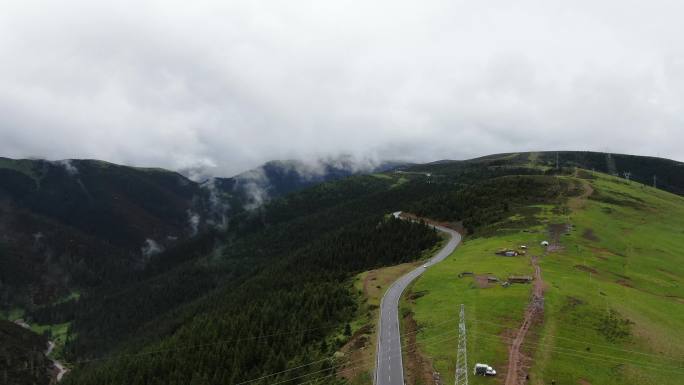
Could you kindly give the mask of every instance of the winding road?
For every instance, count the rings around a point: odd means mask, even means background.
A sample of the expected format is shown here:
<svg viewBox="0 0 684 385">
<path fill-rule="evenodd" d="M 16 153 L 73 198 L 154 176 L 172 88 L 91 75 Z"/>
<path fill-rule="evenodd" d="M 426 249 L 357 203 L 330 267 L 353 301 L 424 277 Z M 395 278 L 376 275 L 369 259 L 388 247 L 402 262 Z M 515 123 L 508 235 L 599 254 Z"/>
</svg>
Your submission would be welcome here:
<svg viewBox="0 0 684 385">
<path fill-rule="evenodd" d="M 61 381 L 63 377 L 68 371 L 62 364 L 62 363 L 55 359 L 49 357 L 49 356 L 55 347 L 55 343 L 52 341 L 48 341 L 48 347 L 45 353 L 44 353 L 47 358 L 53 363 L 54 371 L 54 382 L 52 380 L 51 383 L 52 383 Z"/>
<path fill-rule="evenodd" d="M 423 265 L 406 274 L 393 283 L 384 295 L 380 305 L 380 317 L 376 356 L 374 385 L 404 385 L 404 378 L 400 334 L 398 308 L 401 295 L 409 284 L 431 266 L 440 262 L 450 255 L 461 242 L 461 234 L 451 229 L 437 225 L 430 226 L 451 236 L 447 243 L 436 255 Z M 399 217 L 400 213 L 394 213 L 395 217 Z"/>
</svg>

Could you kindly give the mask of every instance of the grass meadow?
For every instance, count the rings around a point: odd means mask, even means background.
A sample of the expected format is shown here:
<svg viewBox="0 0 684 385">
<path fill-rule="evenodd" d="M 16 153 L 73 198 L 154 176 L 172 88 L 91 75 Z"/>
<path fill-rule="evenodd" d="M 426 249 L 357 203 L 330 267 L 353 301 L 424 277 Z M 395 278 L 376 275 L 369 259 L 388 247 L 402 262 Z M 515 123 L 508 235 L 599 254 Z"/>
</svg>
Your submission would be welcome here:
<svg viewBox="0 0 684 385">
<path fill-rule="evenodd" d="M 532 274 L 529 255 L 539 255 L 545 284 L 544 321 L 530 329 L 523 351 L 530 357 L 529 384 L 607 384 L 682 384 L 684 371 L 684 198 L 646 186 L 605 175 L 585 172 L 585 179 L 572 178 L 574 182 L 588 185 L 590 197 L 570 198 L 568 211 L 551 206 L 534 206 L 534 220 L 518 214 L 501 224 L 502 231 L 480 238 L 468 238 L 447 260 L 431 268 L 412 285 L 411 300 L 405 300 L 402 311 L 412 311 L 421 329 L 417 339 L 422 351 L 433 360 L 433 365 L 445 381 L 453 381 L 456 353 L 456 339 L 447 339 L 457 330 L 459 305 L 465 304 L 468 332 L 468 354 L 470 369 L 477 362 L 485 362 L 495 367 L 500 375 L 496 378 L 470 378 L 473 384 L 504 383 L 508 343 L 519 325 L 530 297 L 531 285 L 515 284 L 507 288 L 495 284 L 485 288 L 472 277 L 457 277 L 465 271 L 504 278 L 511 274 Z M 546 253 L 540 242 L 551 238 L 549 226 L 558 222 L 572 225 L 559 235 L 560 250 Z M 524 244 L 529 246 L 528 256 L 504 257 L 493 254 L 500 248 L 514 248 Z M 517 221 L 524 221 L 524 228 L 509 225 Z"/>
</svg>

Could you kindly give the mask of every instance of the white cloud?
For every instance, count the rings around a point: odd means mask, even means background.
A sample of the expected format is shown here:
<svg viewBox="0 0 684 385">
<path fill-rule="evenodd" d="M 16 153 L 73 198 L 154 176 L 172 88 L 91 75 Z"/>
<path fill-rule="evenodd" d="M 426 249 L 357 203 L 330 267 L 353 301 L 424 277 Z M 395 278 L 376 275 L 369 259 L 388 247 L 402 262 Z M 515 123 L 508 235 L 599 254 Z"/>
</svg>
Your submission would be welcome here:
<svg viewBox="0 0 684 385">
<path fill-rule="evenodd" d="M 145 242 L 141 248 L 141 254 L 147 259 L 148 259 L 152 256 L 158 254 L 163 251 L 163 247 L 158 244 L 155 240 L 147 238 Z"/>
<path fill-rule="evenodd" d="M 684 160 L 684 151 L 678 145 L 684 138 L 684 35 L 680 20 L 684 4 L 671 1 L 547 1 L 387 1 L 296 2 L 239 0 L 227 2 L 134 1 L 102 2 L 6 0 L 0 22 L 0 154 L 13 157 L 40 156 L 56 159 L 87 157 L 132 164 L 178 168 L 215 166 L 217 174 L 230 175 L 270 159 L 309 158 L 346 153 L 361 157 L 425 160 L 468 157 L 512 150 L 590 149 L 664 156 Z"/>
</svg>

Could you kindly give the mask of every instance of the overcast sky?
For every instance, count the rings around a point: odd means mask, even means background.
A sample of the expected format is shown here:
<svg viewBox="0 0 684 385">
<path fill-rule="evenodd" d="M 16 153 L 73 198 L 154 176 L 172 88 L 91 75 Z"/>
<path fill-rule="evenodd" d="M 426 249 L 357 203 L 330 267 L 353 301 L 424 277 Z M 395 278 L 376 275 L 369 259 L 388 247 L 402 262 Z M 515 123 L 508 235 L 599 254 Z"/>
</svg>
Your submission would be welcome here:
<svg viewBox="0 0 684 385">
<path fill-rule="evenodd" d="M 126 164 L 168 167 L 213 166 L 218 174 L 229 175 L 271 159 L 308 158 L 346 153 L 363 158 L 426 161 L 446 158 L 459 159 L 499 152 L 570 149 L 646 154 L 684 160 L 684 3 L 680 0 L 527 1 L 493 0 L 260 1 L 256 0 L 188 1 L 60 1 L 0 0 L 0 157 L 97 158 Z"/>
</svg>

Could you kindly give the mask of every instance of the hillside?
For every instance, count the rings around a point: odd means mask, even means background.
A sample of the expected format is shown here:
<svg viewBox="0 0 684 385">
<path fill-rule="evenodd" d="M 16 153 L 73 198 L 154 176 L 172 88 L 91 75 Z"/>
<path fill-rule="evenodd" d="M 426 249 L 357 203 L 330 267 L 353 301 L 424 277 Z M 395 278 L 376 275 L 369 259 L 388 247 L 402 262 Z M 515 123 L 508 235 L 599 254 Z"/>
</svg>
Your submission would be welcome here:
<svg viewBox="0 0 684 385">
<path fill-rule="evenodd" d="M 556 173 L 558 168 L 573 168 L 577 167 L 600 172 L 633 180 L 651 186 L 680 195 L 684 195 L 684 163 L 661 158 L 598 152 L 574 151 L 549 151 L 547 152 L 527 152 L 498 154 L 462 161 L 453 161 L 447 160 L 421 165 L 415 165 L 406 169 L 410 172 L 432 173 L 432 178 L 451 177 L 468 174 L 471 170 L 486 167 L 492 169 L 500 168 L 517 169 L 523 173 L 529 173 L 531 169 L 538 170 L 548 173 Z"/>
<path fill-rule="evenodd" d="M 441 265 L 462 271 L 470 268 L 528 275 L 530 264 L 522 259 L 490 259 L 489 247 L 505 242 L 537 244 L 548 224 L 571 220 L 579 230 L 579 215 L 593 205 L 607 205 L 615 212 L 603 219 L 607 229 L 622 205 L 655 222 L 658 217 L 646 197 L 602 186 L 615 178 L 599 177 L 565 164 L 559 170 L 549 163 L 556 153 L 491 156 L 475 160 L 410 166 L 398 171 L 351 176 L 307 186 L 285 167 L 270 174 L 278 187 L 249 210 L 235 210 L 235 202 L 254 203 L 238 197 L 235 179 L 213 179 L 200 184 L 166 171 L 107 166 L 122 174 L 116 183 L 94 179 L 80 179 L 88 192 L 100 183 L 124 197 L 125 209 L 149 218 L 151 222 L 120 222 L 118 232 L 143 236 L 153 230 L 152 219 L 170 223 L 160 229 L 184 229 L 185 235 L 139 264 L 126 263 L 122 279 L 100 280 L 90 286 L 72 285 L 80 290 L 65 290 L 12 312 L 24 315 L 38 328 L 63 332 L 59 352 L 74 369 L 65 377 L 64 384 L 179 384 L 304 382 L 344 383 L 340 365 L 354 365 L 341 350 L 367 332 L 369 308 L 353 281 L 367 271 L 419 260 L 440 240 L 426 225 L 390 219 L 386 214 L 400 210 L 451 223 L 469 233 L 462 251 L 474 246 L 487 251 L 475 256 L 473 262 L 484 265 L 462 266 L 456 263 L 459 250 Z M 458 298 L 450 285 L 470 285 L 470 281 L 452 277 L 453 269 L 437 280 L 449 283 L 424 290 L 419 288 L 442 270 L 434 267 L 416 285 L 415 319 L 420 325 L 417 342 L 424 343 L 424 353 L 435 357 L 435 368 L 447 374 L 453 361 L 432 350 L 423 338 L 430 337 L 432 316 L 453 316 Z M 531 287 L 515 285 L 504 290 L 486 291 L 502 297 L 492 312 L 492 322 L 519 322 Z M 20 209 L 71 232 L 100 240 L 87 221 L 77 227 L 37 204 Z M 107 240 L 107 264 L 127 257 L 140 259 L 143 245 L 130 242 L 130 254 L 113 254 L 119 245 Z M 23 261 L 30 244 L 21 249 L 6 241 L 0 261 Z M 79 272 L 77 264 L 64 264 L 61 271 L 42 253 L 47 262 L 35 263 L 63 278 Z M 74 178 L 63 165 L 49 165 L 49 173 L 62 173 L 62 182 L 77 194 L 79 182 L 65 182 L 65 177 Z M 64 187 L 48 190 L 42 176 L 30 194 L 58 203 L 47 191 L 61 191 Z M 188 207 L 207 219 L 194 237 Z M 599 266 L 576 262 L 569 253 L 571 271 L 601 270 Z M 16 304 L 19 292 L 4 283 L 4 301 Z M 230 206 L 229 214 L 212 223 L 211 208 Z M 29 177 L 36 172 L 21 161 L 11 171 Z M 52 276 L 39 270 L 34 276 L 16 276 L 19 283 Z M 610 270 L 631 278 L 636 288 L 644 278 L 629 271 Z M 645 169 L 664 167 L 651 158 L 637 158 Z M 496 354 L 505 353 L 506 344 L 481 344 Z M 431 305 L 427 321 L 420 310 L 422 301 Z M 644 186 L 658 196 L 680 199 L 674 195 Z M 75 162 L 80 174 L 92 172 L 87 164 Z M 626 189 L 636 188 L 619 178 L 611 183 Z M 175 201 L 178 205 L 164 213 L 155 211 L 155 204 L 172 207 Z M 14 213 L 23 201 L 14 194 L 11 207 Z M 15 234 L 30 240 L 34 230 L 29 229 Z M 94 194 L 107 207 L 112 196 Z M 623 319 L 629 311 L 611 304 Z M 89 206 L 74 202 L 72 209 L 78 212 Z M 435 345 L 453 354 L 453 345 Z M 82 218 L 101 220 L 85 210 Z M 547 366 L 563 379 L 560 367 Z M 610 239 L 591 227 L 599 240 Z M 118 211 L 99 211 L 119 218 Z M 575 239 L 570 236 L 559 236 L 564 243 Z M 548 259 L 540 260 L 545 274 Z M 558 305 L 548 298 L 549 310 Z M 630 255 L 616 248 L 615 255 Z M 572 251 L 570 245 L 556 255 Z M 591 249 L 580 244 L 580 253 Z M 436 287 L 449 289 L 441 295 Z M 682 277 L 674 272 L 673 283 Z M 594 185 L 592 195 L 586 186 Z M 673 175 L 678 163 L 672 162 Z"/>
<path fill-rule="evenodd" d="M 500 372 L 496 379 L 474 377 L 472 383 L 504 383 L 509 363 L 509 350 L 529 303 L 533 285 L 517 284 L 505 288 L 498 282 L 486 282 L 489 275 L 503 281 L 511 275 L 535 275 L 530 257 L 538 255 L 543 283 L 543 311 L 537 314 L 521 346 L 523 357 L 518 365 L 528 377 L 531 384 L 562 383 L 605 384 L 679 384 L 684 354 L 684 314 L 682 310 L 684 274 L 682 252 L 684 245 L 684 198 L 619 178 L 581 170 L 575 175 L 558 178 L 584 187 L 584 194 L 559 201 L 520 207 L 494 225 L 496 232 L 486 232 L 471 238 L 446 261 L 427 272 L 411 289 L 420 296 L 412 296 L 405 306 L 421 329 L 418 338 L 420 348 L 444 378 L 452 378 L 456 351 L 449 329 L 435 326 L 458 318 L 458 304 L 465 304 L 469 337 L 469 362 L 487 362 Z M 501 248 L 519 249 L 519 245 L 528 245 L 527 256 L 503 257 L 494 253 Z M 552 242 L 548 249 L 539 245 L 543 239 Z M 473 272 L 475 276 L 458 276 L 463 272 Z"/>
<path fill-rule="evenodd" d="M 67 379 L 68 383 L 81 384 L 96 383 L 104 378 L 116 383 L 130 378 L 130 367 L 136 367 L 135 380 L 145 384 L 155 379 L 163 383 L 212 382 L 212 377 L 233 384 L 288 368 L 299 362 L 319 361 L 311 375 L 311 368 L 290 371 L 254 382 L 266 384 L 312 375 L 330 379 L 329 363 L 320 360 L 336 352 L 362 325 L 356 321 L 364 310 L 356 304 L 357 294 L 351 283 L 355 275 L 368 269 L 411 261 L 424 256 L 423 251 L 432 247 L 438 238 L 421 225 L 383 219 L 391 210 L 433 206 L 431 202 L 462 188 L 451 183 L 433 183 L 421 175 L 390 172 L 349 178 L 316 186 L 274 201 L 255 211 L 231 218 L 227 233 L 215 235 L 223 246 L 230 239 L 230 247 L 221 246 L 205 256 L 192 258 L 153 271 L 150 276 L 127 288 L 103 293 L 35 312 L 33 316 L 41 322 L 54 323 L 75 319 L 71 331 L 79 337 L 67 345 L 66 349 L 72 363 L 105 353 L 115 356 L 123 353 L 125 358 L 85 364 L 76 368 Z M 497 185 L 482 176 L 505 176 L 509 171 L 483 169 L 460 182 L 467 186 L 464 206 L 454 208 L 451 214 L 465 218 L 484 218 L 472 226 L 483 227 L 498 217 L 492 214 L 503 207 L 501 201 L 487 196 Z M 539 192 L 528 198 L 522 196 L 528 191 L 521 188 L 521 201 L 543 201 L 571 189 L 572 185 L 559 187 L 552 177 L 539 176 Z M 231 343 L 243 338 L 263 340 L 260 344 L 235 345 Z M 513 177 L 504 181 L 515 187 L 521 184 Z M 223 341 L 216 345 L 204 346 L 208 341 Z M 226 359 L 233 363 L 231 367 L 221 365 Z M 154 368 L 166 368 L 162 375 Z M 165 355 L 147 353 L 161 350 Z M 355 327 L 346 331 L 347 322 Z M 109 313 L 121 315 L 113 319 Z"/>
<path fill-rule="evenodd" d="M 319 359 L 333 353 L 344 341 L 344 325 L 353 319 L 356 309 L 353 293 L 347 284 L 354 274 L 370 268 L 413 260 L 437 241 L 437 236 L 423 225 L 383 219 L 384 213 L 403 199 L 400 191 L 387 194 L 393 181 L 372 177 L 356 177 L 349 180 L 322 185 L 264 207 L 259 214 L 241 220 L 241 229 L 231 225 L 233 240 L 230 247 L 221 248 L 212 255 L 189 262 L 114 294 L 79 301 L 73 330 L 80 337 L 66 348 L 73 361 L 102 353 L 103 345 L 122 353 L 142 352 L 143 356 L 86 364 L 74 371 L 65 381 L 76 384 L 100 383 L 104 378 L 114 382 L 165 383 L 219 382 L 236 383 L 286 367 L 293 363 Z M 67 304 L 54 308 L 42 315 L 57 323 L 57 317 L 68 316 Z M 170 351 L 165 355 L 143 354 L 161 349 Z M 302 374 L 291 372 L 277 378 L 283 380 Z M 260 341 L 259 343 L 233 344 L 243 339 Z M 111 319 L 107 313 L 121 314 L 121 318 Z M 224 341 L 220 344 L 204 346 L 210 341 Z M 137 369 L 132 379 L 129 369 L 133 366 Z M 129 336 L 123 345 L 121 335 Z M 272 383 L 273 377 L 259 383 Z M 156 368 L 166 368 L 161 375 Z M 380 197 L 372 191 L 384 192 Z M 186 349 L 187 345 L 201 348 Z M 108 306 L 102 307 L 104 297 Z"/>
<path fill-rule="evenodd" d="M 8 385 L 49 385 L 51 377 L 49 373 L 50 361 L 43 355 L 47 348 L 47 339 L 11 322 L 0 320 L 0 383 Z"/>
<path fill-rule="evenodd" d="M 227 225 L 228 218 L 247 209 L 255 209 L 269 200 L 326 181 L 395 166 L 385 162 L 370 169 L 356 169 L 349 162 L 323 163 L 316 170 L 308 169 L 304 163 L 274 161 L 231 178 L 213 178 L 200 182 L 193 181 L 177 173 L 161 169 L 128 167 L 95 160 L 72 160 L 54 161 L 0 158 L 0 308 L 22 307 L 27 309 L 59 300 L 102 285 L 120 285 L 141 272 L 155 254 L 178 247 L 187 249 L 183 242 L 199 234 Z"/>
<path fill-rule="evenodd" d="M 207 228 L 214 214 L 207 191 L 178 174 L 163 170 L 126 167 L 98 161 L 80 160 L 53 162 L 38 160 L 13 160 L 2 158 L 0 162 L 0 256 L 1 306 L 20 306 L 29 307 L 51 302 L 85 288 L 126 280 L 129 275 L 145 266 L 150 257 Z"/>
</svg>

